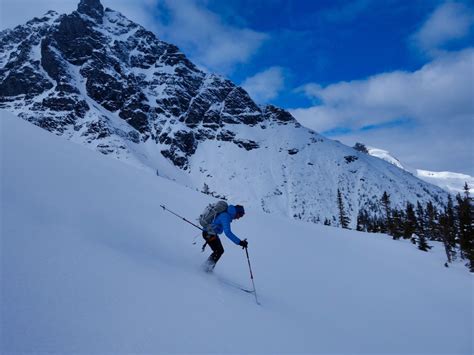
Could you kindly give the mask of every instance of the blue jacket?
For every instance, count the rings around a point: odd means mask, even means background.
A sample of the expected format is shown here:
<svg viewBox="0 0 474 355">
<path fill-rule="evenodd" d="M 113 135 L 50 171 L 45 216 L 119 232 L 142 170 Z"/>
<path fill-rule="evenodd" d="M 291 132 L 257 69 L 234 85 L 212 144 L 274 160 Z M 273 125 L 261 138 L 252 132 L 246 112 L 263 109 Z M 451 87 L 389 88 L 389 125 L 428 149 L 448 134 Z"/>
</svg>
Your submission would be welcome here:
<svg viewBox="0 0 474 355">
<path fill-rule="evenodd" d="M 219 214 L 212 223 L 212 227 L 214 231 L 218 234 L 224 232 L 229 239 L 238 245 L 241 241 L 236 235 L 232 233 L 230 226 L 231 221 L 236 217 L 236 211 L 235 206 L 229 204 L 227 211 Z"/>
</svg>

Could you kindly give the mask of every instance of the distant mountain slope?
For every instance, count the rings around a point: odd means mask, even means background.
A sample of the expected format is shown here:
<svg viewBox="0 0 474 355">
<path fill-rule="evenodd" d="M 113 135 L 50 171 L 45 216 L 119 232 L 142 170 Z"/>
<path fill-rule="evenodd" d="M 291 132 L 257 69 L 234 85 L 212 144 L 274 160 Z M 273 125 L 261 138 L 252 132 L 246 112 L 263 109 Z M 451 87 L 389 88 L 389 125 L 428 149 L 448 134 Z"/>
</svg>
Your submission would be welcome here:
<svg viewBox="0 0 474 355">
<path fill-rule="evenodd" d="M 422 254 L 409 242 L 395 242 L 388 236 L 363 233 L 293 221 L 249 208 L 244 218 L 232 224 L 234 233 L 249 240 L 249 250 L 261 307 L 256 305 L 253 296 L 228 285 L 229 281 L 247 287 L 251 286 L 245 253 L 223 236 L 222 241 L 226 250 L 213 275 L 204 274 L 199 267 L 210 252 L 200 253 L 200 245 L 191 244 L 199 231 L 159 208 L 161 203 L 191 219 L 197 217 L 210 198 L 173 182 L 86 150 L 2 112 L 0 125 L 2 170 L 1 199 L 2 295 L 0 299 L 2 342 L 2 353 L 110 354 L 133 353 L 396 353 L 401 354 L 472 353 L 471 302 L 472 278 L 461 264 L 444 268 L 444 251 L 436 242 L 434 251 Z M 29 144 L 17 144 L 27 137 Z"/>
<path fill-rule="evenodd" d="M 321 222 L 328 219 L 337 226 L 336 194 L 339 188 L 354 227 L 358 210 L 362 208 L 374 214 L 380 213 L 379 200 L 385 190 L 391 195 L 393 207 L 403 208 L 407 201 L 425 203 L 429 200 L 441 207 L 448 196 L 444 191 L 380 160 L 361 153 L 303 127 L 286 111 L 273 106 L 259 107 L 242 88 L 219 76 L 201 71 L 175 46 L 161 41 L 152 33 L 115 11 L 103 8 L 99 0 L 81 0 L 77 10 L 65 16 L 51 11 L 41 18 L 31 20 L 26 24 L 0 33 L 0 106 L 41 127 L 106 154 L 147 169 L 196 189 L 238 200 L 246 205 L 308 221 Z"/>
<path fill-rule="evenodd" d="M 368 147 L 368 153 L 371 155 L 384 160 L 404 170 L 408 171 L 420 179 L 437 186 L 453 194 L 462 193 L 466 182 L 470 188 L 470 191 L 474 192 L 474 177 L 465 174 L 450 172 L 436 172 L 411 168 L 403 165 L 398 159 L 394 157 L 387 151 L 378 148 Z"/>
</svg>

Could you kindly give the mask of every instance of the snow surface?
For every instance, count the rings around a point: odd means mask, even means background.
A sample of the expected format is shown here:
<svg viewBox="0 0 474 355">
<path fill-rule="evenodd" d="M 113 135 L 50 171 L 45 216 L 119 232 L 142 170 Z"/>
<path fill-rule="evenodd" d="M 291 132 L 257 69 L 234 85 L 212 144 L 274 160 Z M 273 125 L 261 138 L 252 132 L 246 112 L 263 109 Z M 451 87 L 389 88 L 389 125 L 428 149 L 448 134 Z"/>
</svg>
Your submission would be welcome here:
<svg viewBox="0 0 474 355">
<path fill-rule="evenodd" d="M 425 181 L 438 186 L 454 194 L 460 193 L 463 194 L 464 190 L 465 183 L 468 183 L 470 194 L 474 193 L 474 177 L 469 175 L 465 174 L 450 172 L 436 172 L 418 169 L 416 169 L 415 176 Z"/>
<path fill-rule="evenodd" d="M 408 167 L 403 165 L 398 159 L 392 156 L 390 152 L 379 148 L 367 147 L 370 155 L 386 161 L 404 170 L 408 171 L 420 179 L 429 183 L 437 186 L 453 194 L 463 193 L 465 183 L 468 184 L 471 193 L 474 193 L 474 177 L 466 174 L 451 172 L 436 172 Z"/>
<path fill-rule="evenodd" d="M 381 159 L 386 161 L 396 166 L 401 169 L 405 169 L 401 162 L 396 158 L 391 155 L 388 151 L 378 148 L 371 147 L 367 147 L 367 148 L 369 155 L 374 156 Z"/>
<path fill-rule="evenodd" d="M 260 126 L 235 125 L 232 129 L 238 139 L 243 138 L 258 142 L 259 148 L 248 151 L 238 148 L 234 143 L 210 140 L 200 143 L 196 151 L 190 158 L 189 174 L 194 186 L 202 190 L 205 184 L 209 186 L 211 192 L 223 195 L 230 199 L 240 198 L 245 204 L 269 213 L 320 223 L 328 218 L 334 226 L 338 224 L 337 190 L 340 189 L 351 226 L 355 228 L 359 209 L 364 208 L 371 213 L 380 206 L 376 203 L 385 190 L 391 197 L 392 207 L 401 209 L 406 207 L 406 201 L 419 201 L 424 204 L 431 200 L 444 202 L 448 194 L 436 186 L 430 185 L 416 178 L 411 174 L 388 163 L 329 139 L 303 127 L 297 128 L 291 125 L 275 125 L 264 128 Z M 289 154 L 293 150 L 297 154 Z"/>
<path fill-rule="evenodd" d="M 223 236 L 222 240 L 226 250 L 213 275 L 203 273 L 199 267 L 209 253 L 201 254 L 199 231 L 160 208 L 160 203 L 193 220 L 212 199 L 171 181 L 91 151 L 54 135 L 1 110 L 1 257 L 1 325 L 2 353 L 273 353 L 472 353 L 472 278 L 461 264 L 445 269 L 442 249 L 438 246 L 430 253 L 419 252 L 410 242 L 392 241 L 389 236 L 363 233 L 301 222 L 249 208 L 246 217 L 233 223 L 234 233 L 249 240 L 249 251 L 261 306 L 256 305 L 254 297 L 224 283 L 220 279 L 251 287 L 244 252 Z"/>
</svg>

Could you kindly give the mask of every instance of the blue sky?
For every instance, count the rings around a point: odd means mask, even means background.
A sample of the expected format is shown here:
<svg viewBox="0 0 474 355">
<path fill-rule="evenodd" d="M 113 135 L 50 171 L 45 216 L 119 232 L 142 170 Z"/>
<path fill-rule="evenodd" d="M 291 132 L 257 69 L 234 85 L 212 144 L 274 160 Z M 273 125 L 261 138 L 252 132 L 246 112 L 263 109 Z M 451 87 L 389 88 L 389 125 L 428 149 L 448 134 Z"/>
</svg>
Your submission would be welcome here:
<svg viewBox="0 0 474 355">
<path fill-rule="evenodd" d="M 465 0 L 315 0 L 311 1 L 293 0 L 101 0 L 104 5 L 118 11 L 156 33 L 159 38 L 177 45 L 194 62 L 207 71 L 220 73 L 245 88 L 258 104 L 270 103 L 288 109 L 302 124 L 351 146 L 357 142 L 388 150 L 404 163 L 416 168 L 439 171 L 447 170 L 474 175 L 474 147 L 471 141 L 474 134 L 474 2 Z M 2 28 L 22 23 L 51 9 L 61 12 L 70 12 L 76 8 L 78 0 L 2 0 Z"/>
<path fill-rule="evenodd" d="M 271 67 L 279 67 L 284 71 L 285 89 L 296 88 L 309 82 L 316 82 L 322 85 L 328 85 L 335 82 L 362 79 L 377 73 L 404 70 L 414 71 L 427 62 L 425 56 L 420 54 L 410 43 L 410 38 L 422 25 L 433 11 L 445 2 L 436 0 L 357 0 L 353 1 L 341 0 L 300 1 L 278 0 L 266 1 L 260 0 L 193 1 L 218 16 L 225 26 L 243 29 L 249 29 L 266 36 L 248 60 L 214 66 L 209 69 L 227 76 L 237 83 L 242 83 L 247 78 Z M 283 107 L 294 107 L 302 104 L 311 105 L 311 101 L 296 92 L 286 90 L 268 101 Z M 156 6 L 157 20 L 167 25 L 172 23 L 170 12 L 166 6 Z M 451 48 L 463 48 L 473 41 L 472 30 L 470 34 L 450 42 Z M 186 45 L 186 40 L 183 45 L 192 55 L 193 46 Z"/>
<path fill-rule="evenodd" d="M 235 1 L 210 1 L 209 6 L 217 12 L 228 14 L 225 18 L 231 23 L 241 23 L 253 29 L 269 34 L 268 40 L 263 43 L 261 50 L 257 52 L 250 63 L 242 64 L 230 75 L 233 80 L 240 82 L 254 73 L 272 66 L 280 66 L 287 69 L 287 83 L 289 87 L 297 87 L 309 82 L 317 82 L 322 85 L 327 85 L 335 82 L 362 79 L 375 73 L 402 69 L 413 70 L 419 67 L 422 60 L 409 49 L 407 39 L 425 19 L 427 14 L 435 8 L 436 1 L 371 1 L 367 0 L 349 1 L 264 1 L 233 0 Z M 273 101 L 279 105 L 289 107 L 299 104 L 297 95 L 281 95 Z M 238 18 L 231 15 L 238 12 Z M 262 16 L 262 14 L 273 14 L 270 16 Z"/>
</svg>

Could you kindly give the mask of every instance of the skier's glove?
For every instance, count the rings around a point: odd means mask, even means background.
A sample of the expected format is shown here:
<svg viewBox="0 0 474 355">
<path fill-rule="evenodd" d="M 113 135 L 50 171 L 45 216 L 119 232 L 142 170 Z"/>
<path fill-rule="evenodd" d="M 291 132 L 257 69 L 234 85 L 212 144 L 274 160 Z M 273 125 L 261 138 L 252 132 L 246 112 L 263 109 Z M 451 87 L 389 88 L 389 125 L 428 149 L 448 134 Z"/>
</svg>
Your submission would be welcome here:
<svg viewBox="0 0 474 355">
<path fill-rule="evenodd" d="M 247 248 L 248 244 L 249 243 L 245 240 L 241 240 L 239 243 L 239 246 L 242 246 L 242 248 Z"/>
</svg>

